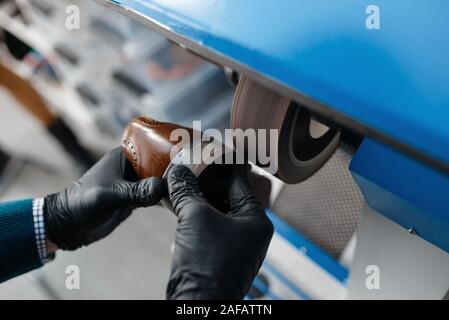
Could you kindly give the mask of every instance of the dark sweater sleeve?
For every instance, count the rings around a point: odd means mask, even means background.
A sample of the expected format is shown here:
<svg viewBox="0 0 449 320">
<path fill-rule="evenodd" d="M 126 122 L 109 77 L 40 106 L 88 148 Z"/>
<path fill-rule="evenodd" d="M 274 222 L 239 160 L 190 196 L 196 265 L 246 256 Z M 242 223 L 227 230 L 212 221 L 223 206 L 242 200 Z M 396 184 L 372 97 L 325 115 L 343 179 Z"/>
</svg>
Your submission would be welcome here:
<svg viewBox="0 0 449 320">
<path fill-rule="evenodd" d="M 35 231 L 33 218 L 32 199 L 13 201 L 0 203 L 0 283 L 14 277 L 25 273 L 38 267 L 42 266 L 37 249 Z"/>
</svg>

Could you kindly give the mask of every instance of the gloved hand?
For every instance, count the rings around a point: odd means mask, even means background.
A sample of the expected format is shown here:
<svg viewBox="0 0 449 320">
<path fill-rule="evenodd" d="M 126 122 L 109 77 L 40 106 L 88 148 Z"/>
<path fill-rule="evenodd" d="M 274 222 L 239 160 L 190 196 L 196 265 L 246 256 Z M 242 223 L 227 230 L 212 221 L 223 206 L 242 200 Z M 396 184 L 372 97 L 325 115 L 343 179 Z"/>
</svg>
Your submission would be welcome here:
<svg viewBox="0 0 449 320">
<path fill-rule="evenodd" d="M 166 188 L 160 179 L 153 178 L 137 181 L 137 177 L 128 161 L 120 148 L 116 148 L 108 153 L 100 160 L 76 182 L 61 192 L 46 196 L 44 200 L 44 218 L 48 239 L 59 248 L 66 250 L 74 250 L 82 246 L 87 245 L 104 237 L 110 233 L 125 219 L 130 215 L 133 209 L 140 207 L 146 207 L 156 204 L 166 193 Z"/>
<path fill-rule="evenodd" d="M 174 166 L 168 173 L 167 179 L 170 199 L 174 207 L 175 212 L 178 217 L 178 222 L 175 239 L 175 246 L 169 281 L 166 294 L 168 299 L 242 299 L 248 291 L 265 257 L 273 232 L 273 226 L 253 194 L 250 188 L 247 178 L 247 166 L 235 166 L 229 178 L 227 190 L 227 195 L 230 205 L 230 211 L 226 213 L 219 212 L 208 203 L 200 191 L 197 179 L 189 169 L 183 166 Z"/>
</svg>

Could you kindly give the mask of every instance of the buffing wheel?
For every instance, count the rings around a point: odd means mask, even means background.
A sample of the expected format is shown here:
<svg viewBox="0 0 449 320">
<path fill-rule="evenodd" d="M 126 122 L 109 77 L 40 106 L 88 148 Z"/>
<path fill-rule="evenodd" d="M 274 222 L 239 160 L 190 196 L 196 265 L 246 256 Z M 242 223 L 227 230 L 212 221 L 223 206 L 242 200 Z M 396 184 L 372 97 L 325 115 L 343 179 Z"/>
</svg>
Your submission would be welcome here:
<svg viewBox="0 0 449 320">
<path fill-rule="evenodd" d="M 286 97 L 282 96 L 254 81 L 246 77 L 242 76 L 239 81 L 234 98 L 231 116 L 231 128 L 236 129 L 278 129 L 279 133 L 277 149 L 278 163 L 276 175 L 286 183 L 298 183 L 313 175 L 331 156 L 338 146 L 340 135 L 339 129 L 328 128 L 314 120 L 308 110 Z M 267 132 L 266 141 L 257 141 L 257 147 L 262 143 L 266 143 L 266 150 L 270 150 L 269 134 Z"/>
</svg>

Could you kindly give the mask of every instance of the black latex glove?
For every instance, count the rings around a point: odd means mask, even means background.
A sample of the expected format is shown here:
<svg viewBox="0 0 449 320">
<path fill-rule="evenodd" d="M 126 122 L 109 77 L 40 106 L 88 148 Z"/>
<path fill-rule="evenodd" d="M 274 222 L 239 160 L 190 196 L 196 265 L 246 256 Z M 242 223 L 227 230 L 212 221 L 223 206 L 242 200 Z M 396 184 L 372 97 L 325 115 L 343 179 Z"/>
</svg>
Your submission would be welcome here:
<svg viewBox="0 0 449 320">
<path fill-rule="evenodd" d="M 119 147 L 108 153 L 100 160 L 76 182 L 61 192 L 46 196 L 44 202 L 44 219 L 49 240 L 59 248 L 66 250 L 74 250 L 82 246 L 87 245 L 104 237 L 110 233 L 125 219 L 129 216 L 134 208 L 151 206 L 157 203 L 166 193 L 166 189 L 160 179 L 153 178 L 137 181 L 137 177 L 128 161 Z"/>
<path fill-rule="evenodd" d="M 242 299 L 248 291 L 265 257 L 273 232 L 273 226 L 251 191 L 247 178 L 247 166 L 235 166 L 233 172 L 229 178 L 227 194 L 222 196 L 228 197 L 231 210 L 225 214 L 214 209 L 205 199 L 200 191 L 197 179 L 189 169 L 183 166 L 175 166 L 169 171 L 167 179 L 170 199 L 178 219 L 175 241 L 175 246 L 167 292 L 167 299 Z"/>
</svg>

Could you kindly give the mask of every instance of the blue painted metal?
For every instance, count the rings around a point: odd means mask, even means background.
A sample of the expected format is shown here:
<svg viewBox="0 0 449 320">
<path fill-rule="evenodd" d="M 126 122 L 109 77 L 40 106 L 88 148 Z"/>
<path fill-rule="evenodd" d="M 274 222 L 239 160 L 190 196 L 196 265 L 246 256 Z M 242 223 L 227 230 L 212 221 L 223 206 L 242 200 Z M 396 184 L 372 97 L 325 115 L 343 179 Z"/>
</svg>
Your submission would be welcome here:
<svg viewBox="0 0 449 320">
<path fill-rule="evenodd" d="M 369 206 L 407 229 L 413 228 L 418 235 L 449 253 L 449 176 L 444 174 L 385 145 L 373 140 L 365 139 L 352 160 L 350 169 L 361 190 Z"/>
<path fill-rule="evenodd" d="M 113 2 L 138 13 L 159 26 L 202 46 L 207 50 L 236 62 L 290 89 L 312 98 L 349 117 L 354 121 L 444 164 L 449 166 L 449 0 L 412 0 L 402 1 L 380 0 L 323 0 L 319 1 L 291 0 L 115 0 Z M 365 27 L 366 7 L 373 3 L 380 8 L 381 30 L 369 30 Z"/>
<path fill-rule="evenodd" d="M 305 238 L 277 216 L 269 209 L 264 210 L 272 222 L 276 233 L 277 233 L 287 240 L 293 246 L 300 250 L 305 249 L 305 255 L 334 277 L 339 281 L 345 284 L 349 274 L 348 270 L 333 258 L 328 255 L 319 248 Z"/>
<path fill-rule="evenodd" d="M 264 268 L 274 276 L 285 286 L 293 292 L 302 300 L 309 300 L 312 298 L 304 292 L 294 284 L 285 276 L 278 270 L 268 262 L 264 260 L 263 267 Z"/>
</svg>

